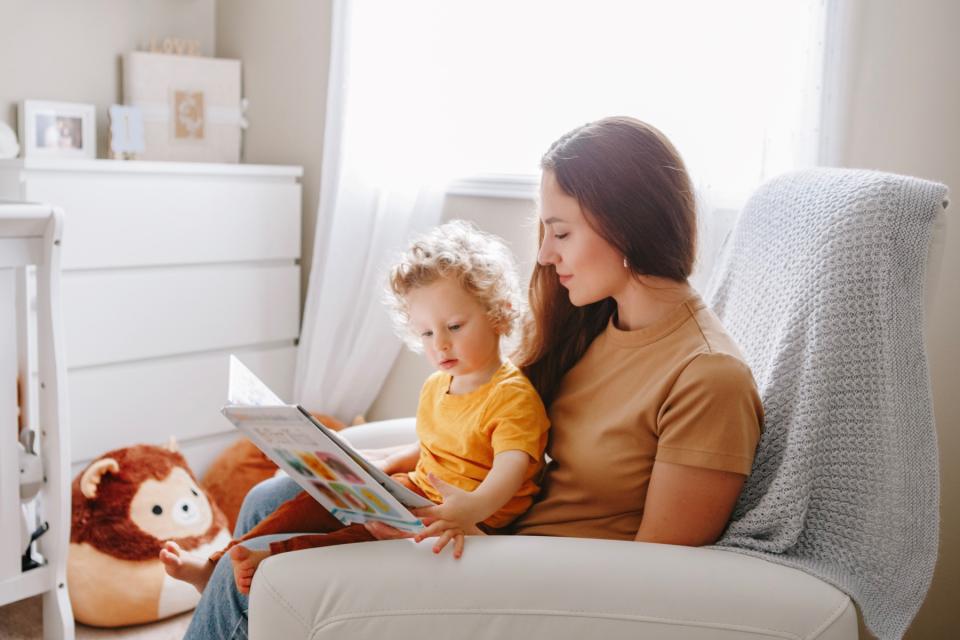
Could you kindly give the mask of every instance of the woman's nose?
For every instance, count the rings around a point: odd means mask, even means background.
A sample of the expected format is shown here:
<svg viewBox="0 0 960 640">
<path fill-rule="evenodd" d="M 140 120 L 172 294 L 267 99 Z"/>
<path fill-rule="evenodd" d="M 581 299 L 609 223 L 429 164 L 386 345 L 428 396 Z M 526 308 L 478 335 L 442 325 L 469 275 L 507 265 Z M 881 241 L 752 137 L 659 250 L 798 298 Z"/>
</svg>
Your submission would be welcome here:
<svg viewBox="0 0 960 640">
<path fill-rule="evenodd" d="M 538 252 L 537 259 L 538 263 L 542 266 L 547 266 L 555 263 L 555 255 L 550 246 L 549 242 L 545 241 L 541 244 Z"/>
</svg>

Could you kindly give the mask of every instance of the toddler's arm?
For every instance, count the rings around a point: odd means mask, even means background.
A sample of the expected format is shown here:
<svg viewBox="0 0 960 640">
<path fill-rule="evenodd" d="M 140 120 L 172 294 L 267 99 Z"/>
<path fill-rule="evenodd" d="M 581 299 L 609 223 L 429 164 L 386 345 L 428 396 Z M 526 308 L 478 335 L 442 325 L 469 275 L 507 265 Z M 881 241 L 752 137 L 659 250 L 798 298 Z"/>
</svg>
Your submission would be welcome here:
<svg viewBox="0 0 960 640">
<path fill-rule="evenodd" d="M 530 463 L 530 456 L 525 452 L 517 450 L 499 452 L 495 457 L 491 470 L 481 484 L 471 493 L 448 484 L 431 474 L 430 481 L 443 496 L 443 503 L 437 506 L 414 510 L 415 515 L 427 518 L 428 526 L 414 539 L 418 542 L 430 536 L 441 535 L 434 549 L 437 553 L 452 539 L 456 539 L 455 556 L 459 556 L 462 549 L 462 535 L 479 532 L 477 523 L 484 521 L 505 505 L 516 493 L 521 486 Z"/>
</svg>

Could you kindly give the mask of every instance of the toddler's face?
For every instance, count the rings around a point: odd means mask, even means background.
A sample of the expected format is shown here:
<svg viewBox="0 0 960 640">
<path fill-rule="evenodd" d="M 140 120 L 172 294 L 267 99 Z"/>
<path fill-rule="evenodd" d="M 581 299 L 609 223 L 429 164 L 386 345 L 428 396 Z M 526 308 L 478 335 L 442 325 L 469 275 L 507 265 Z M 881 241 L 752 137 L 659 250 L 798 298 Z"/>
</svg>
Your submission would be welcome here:
<svg viewBox="0 0 960 640">
<path fill-rule="evenodd" d="M 444 279 L 416 289 L 406 295 L 411 327 L 420 338 L 428 361 L 438 369 L 457 377 L 482 376 L 493 373 L 500 365 L 499 350 L 499 336 L 488 318 L 483 306 L 452 279 Z"/>
</svg>

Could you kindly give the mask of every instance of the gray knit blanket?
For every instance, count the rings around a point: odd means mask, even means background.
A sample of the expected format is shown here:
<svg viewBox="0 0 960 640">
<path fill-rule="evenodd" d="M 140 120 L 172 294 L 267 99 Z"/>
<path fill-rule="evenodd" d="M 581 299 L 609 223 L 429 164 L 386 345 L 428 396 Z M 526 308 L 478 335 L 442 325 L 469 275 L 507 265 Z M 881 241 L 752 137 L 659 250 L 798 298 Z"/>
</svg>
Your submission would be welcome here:
<svg viewBox="0 0 960 640">
<path fill-rule="evenodd" d="M 747 204 L 723 252 L 704 297 L 742 349 L 758 385 L 767 416 L 754 465 L 728 527 L 716 547 L 752 555 L 806 571 L 844 591 L 859 605 L 868 627 L 881 639 L 901 638 L 920 607 L 929 586 L 937 556 L 939 517 L 938 458 L 930 382 L 924 342 L 924 284 L 932 222 L 948 191 L 944 185 L 909 177 L 859 170 L 817 169 L 780 176 L 761 187 Z"/>
</svg>

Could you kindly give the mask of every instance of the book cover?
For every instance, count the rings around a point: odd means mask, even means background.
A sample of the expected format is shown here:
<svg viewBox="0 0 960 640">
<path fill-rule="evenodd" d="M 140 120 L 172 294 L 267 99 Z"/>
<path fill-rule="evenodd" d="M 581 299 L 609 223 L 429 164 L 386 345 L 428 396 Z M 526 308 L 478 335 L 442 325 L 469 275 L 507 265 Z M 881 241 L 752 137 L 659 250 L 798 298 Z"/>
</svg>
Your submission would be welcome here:
<svg viewBox="0 0 960 640">
<path fill-rule="evenodd" d="M 300 406 L 286 404 L 235 357 L 231 355 L 230 364 L 228 404 L 222 408 L 223 415 L 229 420 L 308 493 L 346 525 L 377 520 L 406 531 L 415 532 L 422 530 L 423 524 L 407 509 L 434 505 L 430 501 L 402 486 L 365 459 L 338 434 L 324 426 Z"/>
</svg>

